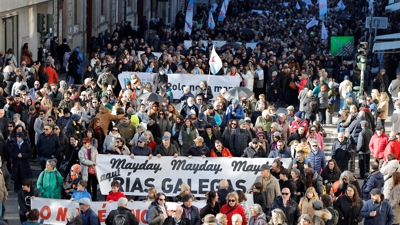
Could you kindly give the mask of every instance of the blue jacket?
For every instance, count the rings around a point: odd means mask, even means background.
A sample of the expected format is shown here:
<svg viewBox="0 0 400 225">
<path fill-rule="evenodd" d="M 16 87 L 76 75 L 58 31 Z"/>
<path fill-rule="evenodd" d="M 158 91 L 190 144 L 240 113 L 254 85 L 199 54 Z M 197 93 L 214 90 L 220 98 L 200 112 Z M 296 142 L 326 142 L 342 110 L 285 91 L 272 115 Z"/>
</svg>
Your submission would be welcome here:
<svg viewBox="0 0 400 225">
<path fill-rule="evenodd" d="M 72 198 L 76 199 L 74 200 L 77 201 L 83 198 L 90 198 L 88 199 L 92 200 L 90 193 L 89 194 L 86 188 L 83 191 L 75 190 L 71 197 Z"/>
<path fill-rule="evenodd" d="M 50 158 L 52 156 L 56 157 L 56 154 L 60 152 L 60 144 L 58 136 L 55 134 L 54 133 L 47 137 L 45 134 L 46 133 L 41 133 L 38 138 L 37 144 L 37 148 L 38 154 L 40 157 Z"/>
<path fill-rule="evenodd" d="M 81 53 L 79 48 L 78 47 L 73 50 L 78 52 L 78 58 L 79 64 L 77 64 L 77 74 L 82 74 L 82 63 L 84 60 L 83 55 Z"/>
<path fill-rule="evenodd" d="M 291 156 L 291 152 L 286 148 L 282 150 L 273 150 L 269 153 L 268 158 L 275 158 L 279 156 L 281 158 L 292 158 Z"/>
<path fill-rule="evenodd" d="M 85 212 L 84 213 L 81 209 L 80 213 L 80 216 L 82 220 L 82 224 L 85 225 L 96 225 L 100 224 L 99 219 L 99 217 L 95 214 L 97 213 L 90 208 Z"/>
<path fill-rule="evenodd" d="M 381 189 L 384 185 L 384 180 L 383 175 L 381 172 L 377 171 L 373 171 L 364 181 L 361 190 L 361 196 L 362 200 L 366 201 L 370 199 L 371 199 L 370 191 L 375 188 Z"/>
<path fill-rule="evenodd" d="M 373 203 L 371 199 L 365 202 L 360 212 L 360 216 L 364 218 L 365 218 L 364 223 L 364 225 L 390 225 L 393 223 L 394 219 L 394 214 L 390 204 L 388 201 L 383 200 L 383 195 L 381 203 Z M 373 211 L 377 211 L 375 217 L 370 217 L 370 213 Z"/>
<path fill-rule="evenodd" d="M 230 119 L 235 119 L 239 120 L 244 118 L 244 111 L 241 105 L 239 103 L 235 109 L 233 108 L 233 104 L 232 104 L 228 106 L 225 115 L 225 121 L 224 119 L 225 124 L 229 124 L 228 123 Z M 233 112 L 235 112 L 235 115 L 230 114 Z"/>
<path fill-rule="evenodd" d="M 323 169 L 324 169 L 326 165 L 325 152 L 319 149 L 318 150 L 316 154 L 312 151 L 309 153 L 308 158 L 308 159 L 311 164 L 313 169 L 319 174 L 320 174 Z"/>
</svg>

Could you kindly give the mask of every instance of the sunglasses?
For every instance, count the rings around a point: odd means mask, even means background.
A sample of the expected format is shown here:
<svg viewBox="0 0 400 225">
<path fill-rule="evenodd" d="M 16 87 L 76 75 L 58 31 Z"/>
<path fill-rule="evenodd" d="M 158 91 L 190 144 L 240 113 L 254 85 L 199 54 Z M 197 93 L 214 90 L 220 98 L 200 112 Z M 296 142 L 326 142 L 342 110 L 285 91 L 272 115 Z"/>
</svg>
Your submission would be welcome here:
<svg viewBox="0 0 400 225">
<path fill-rule="evenodd" d="M 118 130 L 116 129 L 111 130 L 114 131 L 118 132 Z"/>
<path fill-rule="evenodd" d="M 14 127 L 12 126 L 7 126 L 10 127 Z"/>
<path fill-rule="evenodd" d="M 254 144 L 258 144 L 258 142 L 251 142 Z"/>
<path fill-rule="evenodd" d="M 159 115 L 164 115 L 164 113 L 159 113 Z"/>
<path fill-rule="evenodd" d="M 237 125 L 237 123 L 232 123 L 232 125 Z"/>
<path fill-rule="evenodd" d="M 51 120 L 47 120 L 48 122 L 52 122 L 54 120 L 49 119 Z"/>
<path fill-rule="evenodd" d="M 43 130 L 48 131 L 50 129 L 45 129 Z"/>
<path fill-rule="evenodd" d="M 282 191 L 282 195 L 289 195 L 291 193 L 283 193 Z"/>
<path fill-rule="evenodd" d="M 158 199 L 160 201 L 165 201 L 165 199 L 160 199 L 162 198 Z"/>
<path fill-rule="evenodd" d="M 79 203 L 80 206 L 85 204 L 83 204 L 83 203 Z"/>
<path fill-rule="evenodd" d="M 237 200 L 229 199 L 228 202 L 235 202 Z"/>
</svg>

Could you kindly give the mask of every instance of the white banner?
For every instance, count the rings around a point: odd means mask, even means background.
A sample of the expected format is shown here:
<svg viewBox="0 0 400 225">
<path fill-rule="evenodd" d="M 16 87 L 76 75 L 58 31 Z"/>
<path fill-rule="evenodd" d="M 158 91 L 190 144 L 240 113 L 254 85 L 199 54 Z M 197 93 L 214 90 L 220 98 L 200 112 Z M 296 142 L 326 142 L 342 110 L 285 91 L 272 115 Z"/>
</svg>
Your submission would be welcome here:
<svg viewBox="0 0 400 225">
<path fill-rule="evenodd" d="M 226 41 L 221 41 L 213 40 L 212 42 L 215 48 L 216 47 L 221 47 L 226 44 Z M 187 51 L 192 45 L 192 41 L 190 40 L 185 40 L 184 43 L 184 47 Z M 208 46 L 208 42 L 207 41 L 203 41 L 204 45 L 204 47 L 207 47 Z"/>
<path fill-rule="evenodd" d="M 159 60 L 162 54 L 162 52 L 152 52 L 152 53 L 155 57 L 156 62 L 158 60 Z M 138 51 L 137 54 L 138 52 L 137 56 L 139 57 L 146 52 L 142 51 Z"/>
<path fill-rule="evenodd" d="M 197 87 L 199 87 L 201 81 L 206 80 L 211 88 L 214 98 L 219 95 L 219 91 L 223 88 L 230 89 L 230 88 L 239 86 L 240 80 L 238 76 L 217 76 L 211 75 L 208 78 L 208 75 L 181 74 L 168 74 L 168 81 L 173 93 L 174 99 L 179 99 L 183 92 L 183 88 L 187 86 L 190 87 L 191 92 L 195 95 Z M 124 72 L 120 74 L 119 73 L 118 77 L 121 87 L 125 87 L 125 83 L 131 81 L 131 75 L 135 72 Z M 143 85 L 147 82 L 153 83 L 153 75 L 150 73 L 136 73 L 141 80 Z"/>
<path fill-rule="evenodd" d="M 37 197 L 32 200 L 32 209 L 34 208 L 38 209 L 40 218 L 40 224 L 65 225 L 67 222 L 66 216 L 69 209 L 75 209 L 79 211 L 79 206 L 77 202 L 68 200 L 53 199 L 41 198 Z M 117 202 L 92 202 L 90 207 L 98 216 L 102 225 L 105 225 L 105 221 L 108 215 L 112 210 L 117 209 Z M 127 208 L 130 209 L 135 216 L 139 223 L 139 225 L 143 225 L 147 224 L 145 218 L 146 213 L 151 202 L 136 201 L 134 202 L 128 202 Z M 192 205 L 196 206 L 200 210 L 207 204 L 205 199 L 198 201 L 193 201 Z M 251 194 L 246 194 L 247 200 L 248 198 L 247 205 L 249 206 L 253 206 L 253 198 Z M 167 208 L 170 210 L 174 210 L 177 203 L 173 202 L 166 202 Z"/>
<path fill-rule="evenodd" d="M 237 157 L 231 158 L 207 158 L 195 157 L 191 158 L 185 157 L 177 157 L 179 158 L 168 157 L 154 158 L 150 160 L 144 156 L 138 156 L 133 159 L 129 156 L 103 155 L 98 155 L 96 160 L 98 164 L 96 170 L 101 192 L 103 195 L 107 195 L 111 189 L 111 181 L 118 180 L 121 185 L 121 191 L 128 195 L 140 196 L 145 195 L 150 187 L 155 187 L 158 192 L 162 192 L 169 196 L 177 196 L 180 192 L 180 184 L 187 183 L 191 188 L 192 194 L 197 197 L 203 197 L 209 190 L 216 190 L 220 179 L 227 179 L 230 185 L 235 190 L 241 190 L 245 192 L 252 185 L 259 173 L 261 166 L 266 163 L 271 165 L 274 159 L 272 158 L 241 158 Z M 285 168 L 289 166 L 291 158 L 281 159 Z"/>
</svg>

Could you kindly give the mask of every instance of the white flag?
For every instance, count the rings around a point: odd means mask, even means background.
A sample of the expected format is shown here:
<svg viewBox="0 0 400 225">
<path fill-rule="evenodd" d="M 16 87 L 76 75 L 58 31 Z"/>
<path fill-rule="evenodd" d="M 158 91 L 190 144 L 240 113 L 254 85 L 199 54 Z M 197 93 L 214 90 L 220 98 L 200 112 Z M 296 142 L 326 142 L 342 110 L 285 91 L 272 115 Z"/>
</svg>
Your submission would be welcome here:
<svg viewBox="0 0 400 225">
<path fill-rule="evenodd" d="M 296 2 L 296 9 L 298 10 L 302 9 L 301 8 L 298 2 Z"/>
<path fill-rule="evenodd" d="M 213 17 L 212 11 L 210 10 L 209 14 L 208 25 L 211 30 L 215 28 L 215 23 Z"/>
<path fill-rule="evenodd" d="M 218 21 L 224 21 L 224 20 L 226 16 L 226 14 L 230 0 L 224 0 L 224 1 L 220 10 L 219 16 L 218 17 Z"/>
<path fill-rule="evenodd" d="M 221 69 L 223 64 L 221 59 L 216 52 L 214 46 L 213 47 L 212 52 L 210 56 L 209 63 L 212 75 L 213 74 L 217 74 L 220 69 Z"/>
<path fill-rule="evenodd" d="M 346 7 L 343 2 L 342 0 L 339 1 L 337 6 L 343 11 Z"/>
<path fill-rule="evenodd" d="M 192 31 L 193 19 L 193 12 L 194 4 L 194 0 L 189 0 L 189 2 L 187 8 L 185 22 L 185 32 L 188 32 L 189 36 L 190 35 Z"/>
<path fill-rule="evenodd" d="M 315 15 L 310 22 L 306 25 L 306 29 L 310 29 L 311 27 L 316 26 L 320 23 L 318 22 L 320 21 L 316 20 Z"/>
<path fill-rule="evenodd" d="M 322 40 L 327 40 L 328 36 L 328 31 L 325 26 L 324 22 L 322 22 L 321 37 Z"/>
<path fill-rule="evenodd" d="M 215 13 L 213 12 L 217 9 L 218 5 L 219 4 L 215 3 L 211 5 L 211 13 Z"/>
</svg>

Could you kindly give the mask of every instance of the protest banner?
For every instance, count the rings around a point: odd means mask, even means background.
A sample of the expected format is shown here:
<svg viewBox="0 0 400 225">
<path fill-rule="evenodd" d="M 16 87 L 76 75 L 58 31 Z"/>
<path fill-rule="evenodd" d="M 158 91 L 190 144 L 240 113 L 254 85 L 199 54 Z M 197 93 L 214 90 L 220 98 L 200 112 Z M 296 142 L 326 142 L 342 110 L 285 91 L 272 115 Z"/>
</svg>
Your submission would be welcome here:
<svg viewBox="0 0 400 225">
<path fill-rule="evenodd" d="M 221 47 L 226 44 L 226 41 L 224 41 L 212 40 L 212 42 L 215 48 L 217 47 Z M 184 47 L 186 50 L 189 49 L 192 45 L 192 41 L 190 40 L 185 40 L 184 43 Z M 203 41 L 204 45 L 204 47 L 207 47 L 208 46 L 208 42 L 207 41 Z"/>
<path fill-rule="evenodd" d="M 240 82 L 240 78 L 237 76 L 218 76 L 210 75 L 210 77 L 207 75 L 180 74 L 179 74 L 168 74 L 168 81 L 175 99 L 179 99 L 183 92 L 183 88 L 188 86 L 193 94 L 195 94 L 198 87 L 200 87 L 200 82 L 206 80 L 211 88 L 214 98 L 218 96 L 221 89 L 225 88 L 228 90 L 233 87 L 239 86 Z M 124 73 L 119 74 L 118 77 L 121 87 L 125 87 L 125 83 L 130 82 L 132 73 L 136 73 L 142 82 L 143 86 L 147 82 L 153 83 L 153 74 L 149 73 L 122 72 Z"/>
<path fill-rule="evenodd" d="M 241 190 L 245 192 L 251 186 L 258 175 L 260 175 L 259 170 L 263 164 L 272 164 L 274 158 L 242 158 L 238 157 L 228 158 L 209 158 L 195 157 L 191 158 L 185 157 L 164 157 L 158 158 L 154 157 L 150 160 L 145 156 L 137 156 L 133 159 L 129 156 L 109 155 L 98 155 L 96 160 L 98 165 L 96 166 L 97 176 L 102 195 L 107 195 L 111 189 L 111 181 L 118 180 L 121 185 L 121 191 L 128 195 L 140 196 L 147 192 L 150 187 L 155 187 L 157 191 L 165 193 L 168 196 L 177 196 L 180 192 L 180 184 L 187 183 L 191 188 L 192 194 L 197 197 L 203 197 L 209 190 L 216 190 L 220 179 L 227 179 L 230 185 L 236 190 Z M 285 168 L 289 166 L 291 158 L 281 159 Z"/>
<path fill-rule="evenodd" d="M 77 202 L 68 200 L 53 199 L 41 198 L 37 197 L 37 198 L 32 199 L 32 209 L 34 208 L 38 209 L 40 218 L 40 224 L 64 225 L 68 222 L 66 216 L 68 210 L 72 210 L 74 209 L 79 211 L 79 206 Z M 90 207 L 95 213 L 99 218 L 102 225 L 105 225 L 105 221 L 108 215 L 112 210 L 117 209 L 117 202 L 92 202 Z M 139 225 L 143 225 L 147 224 L 145 218 L 146 213 L 151 202 L 136 201 L 134 202 L 128 202 L 127 208 L 131 210 L 136 217 L 139 223 Z M 198 201 L 193 201 L 192 205 L 197 207 L 200 211 L 207 204 L 205 199 Z M 169 210 L 174 210 L 178 203 L 172 202 L 166 202 L 167 208 Z M 251 194 L 247 194 L 247 204 L 251 207 L 253 204 L 253 198 Z"/>
</svg>

